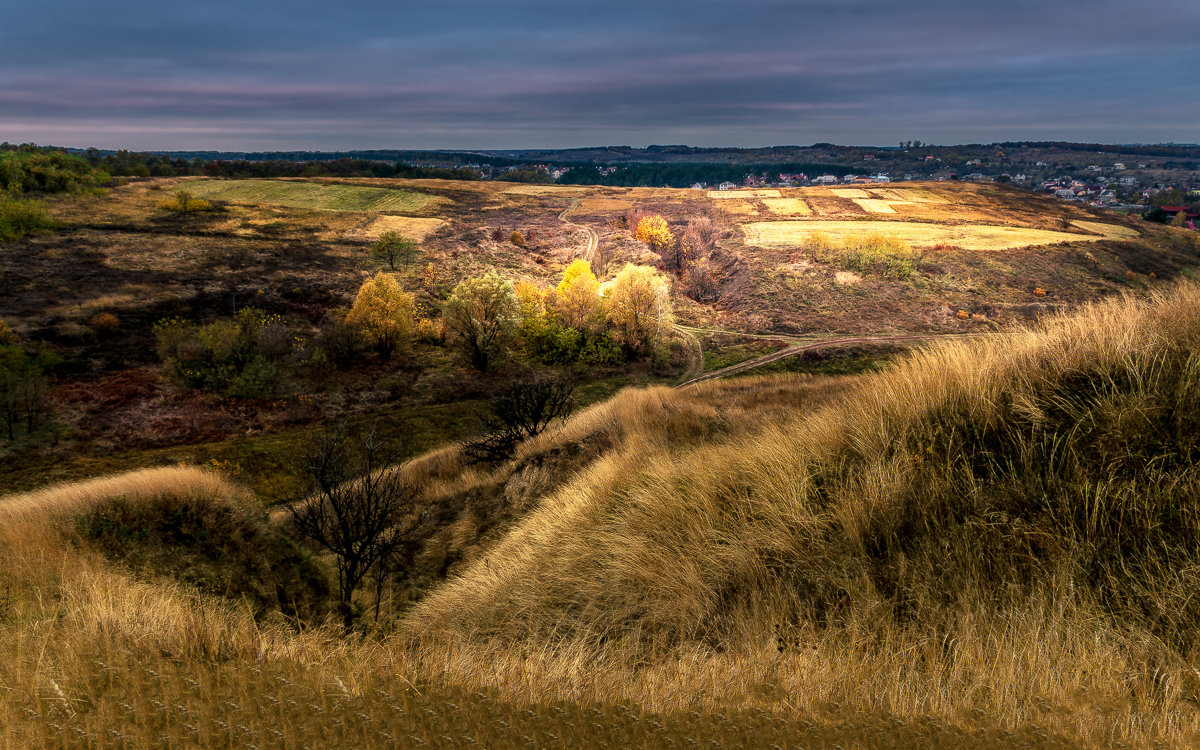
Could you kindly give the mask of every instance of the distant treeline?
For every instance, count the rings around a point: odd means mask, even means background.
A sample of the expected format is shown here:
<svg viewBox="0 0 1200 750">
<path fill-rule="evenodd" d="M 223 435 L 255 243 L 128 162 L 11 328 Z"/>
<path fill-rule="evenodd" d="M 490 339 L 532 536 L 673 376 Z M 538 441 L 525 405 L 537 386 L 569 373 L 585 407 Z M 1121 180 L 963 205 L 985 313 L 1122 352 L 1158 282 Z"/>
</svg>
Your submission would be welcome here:
<svg viewBox="0 0 1200 750">
<path fill-rule="evenodd" d="M 1146 145 L 1129 145 L 1059 142 L 1003 142 L 994 145 L 1004 148 L 1018 148 L 1023 147 L 1047 149 L 1055 149 L 1074 152 L 1112 153 L 1124 155 L 1191 158 L 1200 158 L 1200 145 L 1166 145 L 1162 144 Z"/>
<path fill-rule="evenodd" d="M 765 176 L 768 181 L 777 181 L 779 174 L 794 174 L 803 173 L 811 177 L 821 174 L 831 174 L 839 176 L 857 172 L 853 167 L 827 164 L 798 163 L 765 164 L 652 163 L 622 165 L 609 174 L 602 174 L 599 168 L 593 165 L 562 165 L 573 167 L 558 180 L 559 184 L 598 185 L 625 187 L 669 187 L 684 188 L 700 182 L 712 187 L 727 181 L 740 184 L 749 175 Z"/>
</svg>

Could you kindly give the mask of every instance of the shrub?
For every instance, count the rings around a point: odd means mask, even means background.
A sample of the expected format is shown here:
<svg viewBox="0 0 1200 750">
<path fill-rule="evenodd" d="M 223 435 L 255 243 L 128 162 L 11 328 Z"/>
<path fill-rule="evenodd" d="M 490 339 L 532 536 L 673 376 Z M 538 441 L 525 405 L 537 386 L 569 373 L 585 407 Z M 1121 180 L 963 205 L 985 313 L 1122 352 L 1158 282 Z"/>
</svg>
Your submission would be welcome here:
<svg viewBox="0 0 1200 750">
<path fill-rule="evenodd" d="M 519 231 L 514 231 L 510 236 L 510 243 L 517 247 L 522 248 L 526 247 L 526 240 L 523 234 Z"/>
<path fill-rule="evenodd" d="M 120 326 L 119 320 L 115 314 L 105 312 L 94 315 L 90 318 L 88 325 L 99 334 L 108 334 L 117 331 Z"/>
<path fill-rule="evenodd" d="M 20 338 L 12 331 L 5 321 L 0 320 L 0 346 L 17 344 L 20 342 Z"/>
<path fill-rule="evenodd" d="M 922 256 L 902 240 L 884 235 L 872 234 L 864 237 L 851 239 L 846 244 L 843 260 L 846 266 L 861 273 L 871 274 L 900 279 L 907 279 L 911 277 Z"/>
<path fill-rule="evenodd" d="M 182 214 L 205 212 L 213 210 L 213 204 L 207 200 L 195 197 L 189 192 L 185 190 L 177 190 L 172 199 L 160 204 L 160 208 L 167 211 Z"/>
<path fill-rule="evenodd" d="M 463 448 L 467 456 L 478 462 L 493 462 L 508 459 L 518 444 L 541 433 L 556 420 L 567 417 L 572 408 L 572 397 L 575 387 L 574 382 L 563 378 L 541 376 L 515 383 L 489 402 L 489 412 L 484 418 L 485 436 L 466 443 Z"/>
</svg>

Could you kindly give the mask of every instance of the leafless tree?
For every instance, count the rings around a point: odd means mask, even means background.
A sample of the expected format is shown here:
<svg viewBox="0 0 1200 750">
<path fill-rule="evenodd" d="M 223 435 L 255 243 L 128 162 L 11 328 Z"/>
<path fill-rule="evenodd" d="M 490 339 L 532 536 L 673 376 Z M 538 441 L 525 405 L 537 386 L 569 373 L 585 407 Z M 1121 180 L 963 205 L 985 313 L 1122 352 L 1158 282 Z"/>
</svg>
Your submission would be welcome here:
<svg viewBox="0 0 1200 750">
<path fill-rule="evenodd" d="M 387 575 L 378 569 L 403 554 L 420 519 L 416 488 L 404 478 L 398 467 L 400 453 L 389 450 L 374 428 L 361 435 L 352 435 L 344 425 L 314 437 L 306 448 L 298 472 L 307 490 L 306 497 L 288 505 L 295 532 L 336 557 L 338 575 L 339 609 L 347 632 L 352 628 L 354 618 L 353 595 L 368 574 Z"/>
</svg>

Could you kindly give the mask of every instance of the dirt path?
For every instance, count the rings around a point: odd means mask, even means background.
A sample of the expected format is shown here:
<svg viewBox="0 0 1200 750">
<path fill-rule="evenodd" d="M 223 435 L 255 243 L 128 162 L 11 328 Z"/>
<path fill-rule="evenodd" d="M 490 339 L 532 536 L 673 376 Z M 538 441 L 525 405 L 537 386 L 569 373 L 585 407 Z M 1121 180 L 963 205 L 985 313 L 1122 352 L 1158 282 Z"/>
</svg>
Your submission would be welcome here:
<svg viewBox="0 0 1200 750">
<path fill-rule="evenodd" d="M 928 334 L 924 335 L 892 336 L 865 336 L 802 342 L 787 336 L 776 336 L 764 335 L 756 337 L 791 340 L 793 343 L 784 349 L 688 379 L 675 387 L 679 388 L 711 380 L 731 376 L 768 364 L 809 351 L 848 345 L 914 342 L 935 339 L 948 339 L 972 337 L 980 334 Z M 699 331 L 703 329 L 691 329 L 691 331 Z"/>
<path fill-rule="evenodd" d="M 586 233 L 587 237 L 587 246 L 582 254 L 582 258 L 590 263 L 598 246 L 598 233 L 590 227 L 572 222 L 567 219 L 567 215 L 578 207 L 581 199 L 577 198 L 572 201 L 570 205 L 559 214 L 558 219 L 565 224 L 569 226 L 580 230 Z"/>
</svg>

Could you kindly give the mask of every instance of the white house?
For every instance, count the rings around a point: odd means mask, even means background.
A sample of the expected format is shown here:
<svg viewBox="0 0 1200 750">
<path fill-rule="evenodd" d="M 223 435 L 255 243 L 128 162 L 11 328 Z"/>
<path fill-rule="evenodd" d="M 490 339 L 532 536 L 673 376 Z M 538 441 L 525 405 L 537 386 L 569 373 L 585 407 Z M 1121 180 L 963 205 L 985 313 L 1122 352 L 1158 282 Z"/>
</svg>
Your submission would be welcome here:
<svg viewBox="0 0 1200 750">
<path fill-rule="evenodd" d="M 728 181 L 724 181 L 718 185 L 718 190 L 723 191 L 735 189 L 737 186 L 736 184 Z"/>
<path fill-rule="evenodd" d="M 821 175 L 815 178 L 814 178 L 813 182 L 819 184 L 833 184 L 837 183 L 838 179 L 836 176 L 828 174 L 824 175 Z"/>
</svg>

